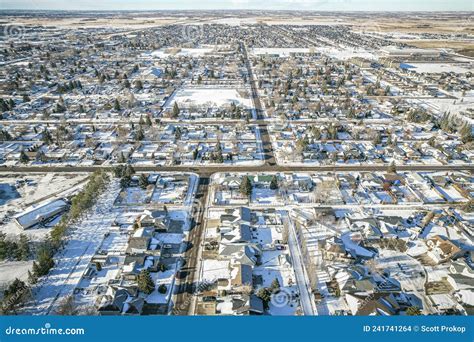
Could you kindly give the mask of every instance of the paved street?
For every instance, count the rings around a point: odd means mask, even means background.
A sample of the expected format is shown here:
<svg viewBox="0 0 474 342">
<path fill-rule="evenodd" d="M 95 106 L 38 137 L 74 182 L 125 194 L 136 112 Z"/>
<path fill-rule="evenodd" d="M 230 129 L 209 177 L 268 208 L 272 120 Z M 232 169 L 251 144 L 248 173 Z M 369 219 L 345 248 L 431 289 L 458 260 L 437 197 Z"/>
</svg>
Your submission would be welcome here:
<svg viewBox="0 0 474 342">
<path fill-rule="evenodd" d="M 193 210 L 193 218 L 192 227 L 187 240 L 187 247 L 184 256 L 184 264 L 177 275 L 177 282 L 175 288 L 175 300 L 173 313 L 177 315 L 187 315 L 191 309 L 193 300 L 192 296 L 196 289 L 199 279 L 200 251 L 202 239 L 204 232 L 205 208 L 208 195 L 209 178 L 200 178 Z"/>
</svg>

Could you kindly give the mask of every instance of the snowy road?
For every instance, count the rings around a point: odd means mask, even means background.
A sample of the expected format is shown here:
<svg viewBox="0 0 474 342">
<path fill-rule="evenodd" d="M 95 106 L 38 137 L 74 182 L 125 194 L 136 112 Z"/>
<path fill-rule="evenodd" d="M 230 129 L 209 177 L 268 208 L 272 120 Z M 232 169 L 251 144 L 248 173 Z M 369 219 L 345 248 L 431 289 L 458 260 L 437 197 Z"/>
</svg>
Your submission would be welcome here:
<svg viewBox="0 0 474 342">
<path fill-rule="evenodd" d="M 304 315 L 317 315 L 315 304 L 309 283 L 305 271 L 301 253 L 299 246 L 296 240 L 296 232 L 293 224 L 289 218 L 287 212 L 285 212 L 282 217 L 287 221 L 288 225 L 289 232 L 288 237 L 288 244 L 291 255 L 293 261 L 293 265 L 300 294 L 301 305 Z"/>
<path fill-rule="evenodd" d="M 88 213 L 87 217 L 73 227 L 65 248 L 54 257 L 56 265 L 45 278 L 40 280 L 36 289 L 34 290 L 35 304 L 27 309 L 27 313 L 36 315 L 49 314 L 54 314 L 56 307 L 62 299 L 71 294 L 79 282 L 91 259 L 102 242 L 104 235 L 110 227 L 116 215 L 112 211 L 114 201 L 120 189 L 118 181 L 112 180 L 107 189 L 99 197 L 96 203 Z"/>
</svg>

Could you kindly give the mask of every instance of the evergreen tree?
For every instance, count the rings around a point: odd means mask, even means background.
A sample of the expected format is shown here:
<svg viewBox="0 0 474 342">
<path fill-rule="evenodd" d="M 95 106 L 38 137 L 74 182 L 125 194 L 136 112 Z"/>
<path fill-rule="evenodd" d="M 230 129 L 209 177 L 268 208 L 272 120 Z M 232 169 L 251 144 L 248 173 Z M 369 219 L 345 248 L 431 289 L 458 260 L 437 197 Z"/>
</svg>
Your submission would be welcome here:
<svg viewBox="0 0 474 342">
<path fill-rule="evenodd" d="M 173 118 L 177 118 L 180 112 L 180 110 L 177 103 L 175 101 L 173 107 L 172 112 L 172 116 Z"/>
<path fill-rule="evenodd" d="M 136 135 L 135 137 L 136 141 L 140 141 L 144 139 L 145 137 L 144 133 L 141 126 L 139 126 L 139 128 L 137 132 L 136 131 Z"/>
<path fill-rule="evenodd" d="M 277 278 L 276 278 L 272 281 L 271 286 L 271 288 L 274 290 L 279 290 L 280 288 L 280 284 Z"/>
<path fill-rule="evenodd" d="M 218 141 L 216 146 L 215 155 L 215 160 L 219 163 L 223 163 L 223 156 L 221 146 L 219 141 Z"/>
<path fill-rule="evenodd" d="M 120 163 L 125 163 L 126 161 L 126 159 L 123 152 L 121 152 L 119 156 L 118 161 Z"/>
<path fill-rule="evenodd" d="M 302 154 L 307 148 L 309 143 L 307 139 L 305 137 L 304 139 L 300 138 L 296 141 L 296 151 L 298 154 Z"/>
<path fill-rule="evenodd" d="M 114 100 L 114 110 L 119 111 L 121 110 L 121 107 L 119 102 L 117 98 Z"/>
<path fill-rule="evenodd" d="M 182 133 L 180 128 L 178 127 L 176 127 L 175 130 L 175 139 L 176 141 L 181 139 Z"/>
<path fill-rule="evenodd" d="M 18 247 L 18 253 L 19 259 L 23 261 L 27 261 L 28 260 L 30 255 L 29 240 L 26 234 L 20 234 L 19 242 Z"/>
<path fill-rule="evenodd" d="M 131 182 L 131 177 L 126 175 L 125 175 L 121 177 L 120 184 L 122 188 L 125 188 L 129 186 Z"/>
<path fill-rule="evenodd" d="M 16 313 L 16 308 L 22 305 L 27 299 L 30 292 L 28 286 L 22 281 L 17 278 L 7 287 L 4 292 L 3 299 L 1 307 L 1 313 L 3 314 Z"/>
<path fill-rule="evenodd" d="M 421 315 L 421 309 L 415 306 L 411 306 L 407 308 L 406 313 L 409 316 L 414 316 Z"/>
<path fill-rule="evenodd" d="M 20 258 L 18 244 L 16 241 L 6 240 L 7 259 L 14 260 L 19 260 Z"/>
<path fill-rule="evenodd" d="M 45 128 L 43 132 L 42 133 L 42 141 L 47 145 L 49 145 L 53 143 L 53 138 L 49 130 Z"/>
<path fill-rule="evenodd" d="M 467 143 L 473 140 L 474 140 L 474 138 L 472 132 L 472 128 L 470 124 L 467 123 L 460 129 L 461 139 L 463 143 Z"/>
<path fill-rule="evenodd" d="M 21 163 L 25 164 L 29 162 L 30 160 L 29 158 L 24 151 L 21 151 L 20 155 L 20 159 L 19 159 Z"/>
<path fill-rule="evenodd" d="M 160 294 L 164 294 L 167 292 L 167 288 L 166 285 L 162 284 L 158 287 L 158 291 Z"/>
<path fill-rule="evenodd" d="M 12 138 L 9 132 L 5 130 L 1 130 L 0 133 L 0 141 L 7 141 L 12 140 Z"/>
<path fill-rule="evenodd" d="M 127 163 L 124 173 L 124 175 L 130 177 L 134 175 L 135 173 L 135 171 L 132 165 L 128 164 Z"/>
<path fill-rule="evenodd" d="M 123 165 L 118 165 L 114 167 L 113 172 L 114 176 L 117 178 L 121 178 L 123 176 L 126 167 Z"/>
<path fill-rule="evenodd" d="M 35 284 L 37 282 L 37 278 L 34 274 L 34 273 L 29 270 L 28 271 L 28 282 L 31 284 Z"/>
<path fill-rule="evenodd" d="M 257 293 L 257 297 L 259 297 L 262 301 L 265 309 L 268 309 L 270 300 L 271 300 L 271 291 L 267 288 L 261 288 Z"/>
<path fill-rule="evenodd" d="M 145 174 L 141 173 L 143 174 L 140 174 L 139 181 L 139 185 L 142 189 L 146 189 L 148 185 L 148 178 Z"/>
<path fill-rule="evenodd" d="M 138 90 L 142 90 L 143 88 L 143 84 L 141 80 L 137 80 L 136 82 L 135 80 L 135 88 Z"/>
<path fill-rule="evenodd" d="M 390 173 L 396 173 L 396 166 L 395 162 L 392 162 L 388 167 L 387 172 Z"/>
<path fill-rule="evenodd" d="M 382 141 L 381 136 L 379 132 L 377 132 L 374 137 L 372 142 L 373 142 L 374 145 L 379 145 Z"/>
<path fill-rule="evenodd" d="M 154 288 L 155 288 L 154 283 L 148 270 L 142 270 L 138 276 L 137 283 L 138 281 L 138 289 L 146 294 L 149 294 L 153 292 Z"/>
<path fill-rule="evenodd" d="M 8 102 L 2 99 L 0 99 L 0 108 L 2 112 L 8 111 L 10 110 Z"/>
<path fill-rule="evenodd" d="M 0 232 L 0 261 L 2 261 L 6 259 L 8 254 L 7 249 L 6 234 L 2 232 Z"/>
<path fill-rule="evenodd" d="M 239 187 L 240 192 L 244 195 L 249 196 L 252 194 L 252 184 L 249 177 L 248 176 L 244 176 L 240 185 L 240 189 Z"/>
<path fill-rule="evenodd" d="M 150 117 L 151 116 L 147 115 L 145 121 L 147 122 L 145 122 L 147 126 L 152 126 L 152 122 Z"/>
<path fill-rule="evenodd" d="M 37 261 L 33 263 L 33 272 L 35 276 L 39 277 L 47 274 L 49 271 L 54 265 L 54 261 L 52 255 L 52 251 L 47 246 L 43 246 L 38 252 Z"/>
<path fill-rule="evenodd" d="M 276 175 L 273 175 L 273 176 L 270 183 L 270 189 L 274 190 L 278 189 L 278 181 Z"/>
<path fill-rule="evenodd" d="M 37 161 L 46 162 L 48 159 L 45 154 L 42 150 L 38 151 L 36 158 Z"/>
</svg>

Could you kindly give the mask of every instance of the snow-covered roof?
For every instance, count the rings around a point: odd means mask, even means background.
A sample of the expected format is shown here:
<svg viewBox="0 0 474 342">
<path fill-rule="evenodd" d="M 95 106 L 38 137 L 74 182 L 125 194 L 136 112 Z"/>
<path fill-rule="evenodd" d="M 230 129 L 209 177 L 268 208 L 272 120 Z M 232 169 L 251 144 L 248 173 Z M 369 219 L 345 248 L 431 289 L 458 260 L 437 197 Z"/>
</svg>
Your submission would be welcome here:
<svg viewBox="0 0 474 342">
<path fill-rule="evenodd" d="M 67 208 L 68 204 L 65 200 L 61 199 L 57 199 L 46 203 L 41 205 L 37 207 L 33 207 L 25 212 L 15 216 L 16 222 L 25 229 L 30 227 L 57 214 L 61 212 Z"/>
</svg>

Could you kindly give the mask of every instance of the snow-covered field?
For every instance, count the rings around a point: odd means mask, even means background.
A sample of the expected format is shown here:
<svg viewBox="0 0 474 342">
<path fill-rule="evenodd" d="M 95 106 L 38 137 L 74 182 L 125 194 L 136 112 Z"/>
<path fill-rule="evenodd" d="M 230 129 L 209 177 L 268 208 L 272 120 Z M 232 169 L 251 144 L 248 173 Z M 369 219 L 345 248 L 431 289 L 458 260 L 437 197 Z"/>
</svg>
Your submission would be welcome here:
<svg viewBox="0 0 474 342">
<path fill-rule="evenodd" d="M 277 190 L 274 190 L 266 188 L 256 188 L 252 191 L 251 200 L 252 204 L 259 204 L 263 205 L 263 204 L 267 205 L 276 204 L 281 204 L 281 198 L 277 196 Z"/>
<path fill-rule="evenodd" d="M 32 266 L 33 261 L 7 261 L 5 262 L 0 262 L 0 288 L 14 281 L 16 277 L 21 280 L 26 281 L 28 276 L 28 271 Z"/>
<path fill-rule="evenodd" d="M 306 54 L 316 52 L 320 52 L 322 53 L 338 59 L 345 60 L 350 58 L 357 57 L 372 59 L 376 59 L 378 57 L 373 53 L 369 52 L 365 49 L 349 48 L 341 49 L 343 48 L 325 47 L 320 47 L 316 48 L 255 48 L 250 51 L 252 55 L 277 55 L 280 57 L 288 57 L 292 54 Z"/>
<path fill-rule="evenodd" d="M 203 87 L 201 88 L 183 88 L 174 93 L 172 97 L 168 102 L 169 106 L 173 106 L 174 102 L 177 102 L 180 107 L 187 107 L 193 105 L 210 105 L 219 106 L 229 105 L 232 103 L 248 108 L 252 107 L 252 101 L 250 97 L 244 97 L 240 94 L 238 89 L 232 88 L 219 88 Z M 245 90 L 241 90 L 243 91 L 249 93 Z"/>
<path fill-rule="evenodd" d="M 175 280 L 175 275 L 176 271 L 175 264 L 171 269 L 161 272 L 152 273 L 152 278 L 155 284 L 155 290 L 150 294 L 146 298 L 146 302 L 149 303 L 160 304 L 164 304 L 168 303 L 173 292 L 172 292 Z M 156 289 L 161 285 L 166 286 L 166 292 L 162 294 Z"/>
<path fill-rule="evenodd" d="M 205 47 L 207 48 L 183 48 L 169 49 L 165 49 L 155 50 L 149 54 L 153 57 L 164 58 L 171 56 L 175 57 L 186 56 L 199 57 L 213 52 L 215 48 L 211 48 Z"/>
<path fill-rule="evenodd" d="M 452 99 L 442 98 L 436 98 L 426 99 L 422 101 L 428 107 L 440 113 L 440 114 L 445 112 L 456 113 L 465 112 L 470 109 L 474 107 L 474 91 L 472 90 L 467 92 L 464 94 L 455 92 L 454 95 L 462 99 L 463 100 L 453 101 Z M 468 120 L 472 123 L 474 123 L 474 119 L 464 116 L 466 120 Z"/>
<path fill-rule="evenodd" d="M 293 53 L 310 53 L 310 49 L 308 48 L 254 48 L 249 52 L 254 55 L 277 55 L 280 57 L 288 57 Z"/>
<path fill-rule="evenodd" d="M 166 188 L 158 189 L 154 189 L 151 199 L 151 202 L 156 203 L 164 203 L 183 204 L 183 196 L 185 196 L 187 192 L 188 188 L 185 184 L 177 186 Z"/>
<path fill-rule="evenodd" d="M 351 58 L 357 57 L 371 59 L 369 60 L 377 59 L 377 55 L 368 51 L 364 49 L 351 48 L 339 49 L 341 48 L 323 47 L 317 49 L 317 51 L 321 52 L 337 59 L 343 60 L 347 60 Z"/>
<path fill-rule="evenodd" d="M 146 203 L 150 196 L 150 192 L 146 190 L 139 187 L 127 187 L 120 192 L 116 200 L 116 204 L 125 205 L 140 205 Z"/>
<path fill-rule="evenodd" d="M 457 73 L 466 73 L 470 71 L 468 68 L 461 65 L 452 64 L 444 63 L 410 63 L 410 65 L 415 67 L 413 70 L 418 73 L 448 73 L 452 72 Z"/>
<path fill-rule="evenodd" d="M 214 280 L 222 278 L 225 279 L 230 279 L 231 276 L 230 271 L 230 260 L 220 260 L 204 259 L 202 267 L 202 276 L 201 281 L 210 283 L 216 281 Z"/>
<path fill-rule="evenodd" d="M 98 198 L 97 202 L 94 206 L 86 215 L 85 219 L 72 227 L 70 235 L 68 237 L 68 241 L 63 250 L 54 256 L 55 265 L 51 270 L 48 275 L 40 280 L 33 290 L 34 296 L 34 301 L 30 306 L 26 307 L 26 312 L 34 314 L 46 314 L 53 313 L 57 300 L 70 295 L 78 284 L 91 259 L 94 255 L 104 239 L 104 235 L 108 232 L 114 220 L 116 215 L 113 211 L 113 204 L 120 188 L 117 180 L 113 180 L 106 191 Z"/>
</svg>

